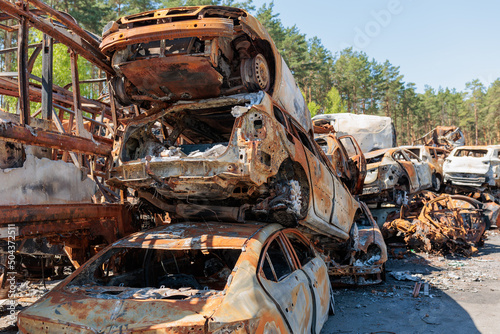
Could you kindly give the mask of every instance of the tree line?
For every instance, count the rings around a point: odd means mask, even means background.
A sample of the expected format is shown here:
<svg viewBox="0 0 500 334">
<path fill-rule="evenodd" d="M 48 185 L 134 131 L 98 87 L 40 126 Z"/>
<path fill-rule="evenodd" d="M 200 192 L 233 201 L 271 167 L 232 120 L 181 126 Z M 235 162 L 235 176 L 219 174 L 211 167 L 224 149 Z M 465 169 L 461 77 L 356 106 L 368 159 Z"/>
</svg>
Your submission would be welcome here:
<svg viewBox="0 0 500 334">
<path fill-rule="evenodd" d="M 45 2 L 58 10 L 68 11 L 87 31 L 99 34 L 106 23 L 122 16 L 160 8 L 200 5 L 223 5 L 244 8 L 257 17 L 267 29 L 292 72 L 303 93 L 312 115 L 326 113 L 350 112 L 360 114 L 384 115 L 392 118 L 398 135 L 398 144 L 409 144 L 439 125 L 455 125 L 460 127 L 465 134 L 467 144 L 491 144 L 500 143 L 500 77 L 487 88 L 477 79 L 467 82 L 465 91 L 440 87 L 436 89 L 426 85 L 423 93 L 418 93 L 415 83 L 406 82 L 398 67 L 386 60 L 382 62 L 369 58 L 366 53 L 349 48 L 333 53 L 324 47 L 320 39 L 316 37 L 309 38 L 295 25 L 288 27 L 282 23 L 272 1 L 256 9 L 251 0 L 107 0 L 49 0 Z M 60 66 L 56 70 L 55 83 L 63 86 L 70 82 L 69 71 L 63 70 L 69 56 L 64 48 L 55 50 Z M 95 77 L 99 73 L 81 58 L 80 71 L 80 79 Z M 3 71 L 15 71 L 15 61 L 7 55 L 1 55 L 0 60 Z M 16 35 L 5 32 L 0 37 L 0 42 L 5 48 L 15 44 Z M 34 72 L 40 71 L 42 65 L 36 62 Z M 41 36 L 33 34 L 31 39 L 38 40 Z M 90 90 L 86 95 L 92 94 Z"/>
</svg>

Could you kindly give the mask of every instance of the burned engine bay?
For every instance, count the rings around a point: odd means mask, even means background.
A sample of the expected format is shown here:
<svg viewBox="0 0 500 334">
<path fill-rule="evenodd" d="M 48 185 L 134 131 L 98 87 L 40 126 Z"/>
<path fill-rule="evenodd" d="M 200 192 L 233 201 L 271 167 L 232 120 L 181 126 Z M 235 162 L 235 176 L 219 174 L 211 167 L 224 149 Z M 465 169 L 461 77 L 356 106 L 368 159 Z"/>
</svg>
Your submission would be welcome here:
<svg viewBox="0 0 500 334">
<path fill-rule="evenodd" d="M 309 201 L 309 186 L 304 171 L 291 161 L 296 149 L 285 136 L 283 113 L 272 101 L 269 95 L 262 92 L 188 102 L 181 101 L 154 113 L 138 116 L 128 124 L 108 184 L 119 187 L 128 187 L 135 190 L 138 196 L 157 207 L 183 218 L 201 215 L 222 219 L 242 221 L 244 217 L 251 218 L 273 215 L 275 211 L 280 211 L 283 216 L 276 220 L 292 222 L 305 215 Z"/>
</svg>

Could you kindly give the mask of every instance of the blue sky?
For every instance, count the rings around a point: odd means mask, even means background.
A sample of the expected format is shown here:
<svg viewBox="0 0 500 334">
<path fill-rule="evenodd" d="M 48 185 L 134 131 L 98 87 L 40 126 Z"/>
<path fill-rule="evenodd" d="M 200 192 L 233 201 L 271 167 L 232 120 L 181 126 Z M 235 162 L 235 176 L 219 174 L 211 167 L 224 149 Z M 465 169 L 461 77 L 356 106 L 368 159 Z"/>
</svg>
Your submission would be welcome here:
<svg viewBox="0 0 500 334">
<path fill-rule="evenodd" d="M 348 46 L 366 52 L 368 56 L 382 62 L 388 59 L 394 66 L 400 66 L 400 71 L 404 76 L 404 82 L 416 82 L 419 93 L 423 91 L 426 84 L 436 88 L 440 86 L 465 90 L 465 83 L 478 78 L 486 87 L 500 76 L 500 1 L 488 0 L 469 1 L 459 0 L 439 0 L 435 1 L 421 0 L 307 0 L 274 0 L 275 8 L 285 26 L 295 25 L 309 38 L 315 36 L 319 37 L 327 49 L 334 53 Z M 256 8 L 271 1 L 253 0 Z"/>
</svg>

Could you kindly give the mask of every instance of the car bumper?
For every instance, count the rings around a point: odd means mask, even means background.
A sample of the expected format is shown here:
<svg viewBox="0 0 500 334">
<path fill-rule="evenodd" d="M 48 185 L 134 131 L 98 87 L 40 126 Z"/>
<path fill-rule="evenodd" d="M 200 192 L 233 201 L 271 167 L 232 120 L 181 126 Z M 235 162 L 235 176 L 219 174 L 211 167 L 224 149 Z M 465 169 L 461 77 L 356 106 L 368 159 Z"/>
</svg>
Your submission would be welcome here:
<svg viewBox="0 0 500 334">
<path fill-rule="evenodd" d="M 462 186 L 480 187 L 486 183 L 487 183 L 487 179 L 486 176 L 452 176 L 449 175 L 445 176 L 445 183 L 448 183 L 453 185 Z"/>
</svg>

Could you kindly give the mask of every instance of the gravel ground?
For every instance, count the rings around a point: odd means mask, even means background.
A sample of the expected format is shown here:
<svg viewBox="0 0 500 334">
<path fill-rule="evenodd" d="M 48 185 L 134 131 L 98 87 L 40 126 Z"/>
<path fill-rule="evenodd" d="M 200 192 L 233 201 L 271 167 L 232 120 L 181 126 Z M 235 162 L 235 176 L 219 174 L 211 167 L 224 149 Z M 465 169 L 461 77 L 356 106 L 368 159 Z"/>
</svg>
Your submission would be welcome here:
<svg viewBox="0 0 500 334">
<path fill-rule="evenodd" d="M 408 253 L 401 259 L 391 257 L 386 265 L 388 279 L 381 285 L 351 289 L 335 289 L 336 314 L 330 317 L 321 333 L 472 333 L 500 334 L 500 318 L 498 314 L 500 307 L 500 234 L 498 230 L 487 231 L 488 238 L 477 254 L 471 258 L 447 256 L 436 256 L 423 253 Z M 423 283 L 419 296 L 415 298 L 412 294 L 416 281 Z M 424 295 L 424 286 L 427 282 L 429 288 L 428 295 Z M 394 276 L 415 280 L 397 280 Z"/>
</svg>

